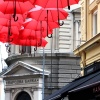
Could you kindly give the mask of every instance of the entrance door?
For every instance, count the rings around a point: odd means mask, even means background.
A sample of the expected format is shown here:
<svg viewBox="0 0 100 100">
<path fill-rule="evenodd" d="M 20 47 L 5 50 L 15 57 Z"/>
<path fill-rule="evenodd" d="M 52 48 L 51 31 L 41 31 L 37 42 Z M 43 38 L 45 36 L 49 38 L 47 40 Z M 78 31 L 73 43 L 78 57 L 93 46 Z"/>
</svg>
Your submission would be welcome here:
<svg viewBox="0 0 100 100">
<path fill-rule="evenodd" d="M 20 92 L 17 97 L 16 100 L 31 100 L 31 98 L 28 93 L 27 93 L 23 91 L 24 92 Z"/>
</svg>

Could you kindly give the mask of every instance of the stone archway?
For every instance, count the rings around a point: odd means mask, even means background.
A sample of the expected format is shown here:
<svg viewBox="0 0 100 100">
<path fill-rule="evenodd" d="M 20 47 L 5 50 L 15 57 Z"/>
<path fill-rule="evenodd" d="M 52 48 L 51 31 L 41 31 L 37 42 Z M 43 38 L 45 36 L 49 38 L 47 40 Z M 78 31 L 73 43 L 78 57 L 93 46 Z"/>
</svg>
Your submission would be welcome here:
<svg viewBox="0 0 100 100">
<path fill-rule="evenodd" d="M 23 91 L 19 93 L 16 99 L 17 100 L 31 100 L 31 98 L 29 94 L 27 92 Z"/>
</svg>

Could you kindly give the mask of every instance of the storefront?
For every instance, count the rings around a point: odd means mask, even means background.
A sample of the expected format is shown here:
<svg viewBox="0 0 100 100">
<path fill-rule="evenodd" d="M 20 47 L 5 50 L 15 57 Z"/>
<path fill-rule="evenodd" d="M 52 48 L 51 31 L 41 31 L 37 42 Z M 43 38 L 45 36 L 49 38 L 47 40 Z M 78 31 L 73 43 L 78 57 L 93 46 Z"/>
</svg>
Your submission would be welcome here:
<svg viewBox="0 0 100 100">
<path fill-rule="evenodd" d="M 100 71 L 93 74 L 96 76 L 90 78 L 87 82 L 85 82 L 81 85 L 80 85 L 77 87 L 68 92 L 68 96 L 69 100 L 100 100 Z"/>
<path fill-rule="evenodd" d="M 94 64 L 90 66 L 91 69 L 91 66 L 95 66 L 92 68 L 96 68 L 99 67 L 99 68 L 90 72 L 86 75 L 82 77 L 76 79 L 70 83 L 54 93 L 43 100 L 67 100 L 63 98 L 68 97 L 68 100 L 100 100 L 100 62 L 96 63 L 98 64 Z M 89 70 L 88 68 L 87 72 Z"/>
</svg>

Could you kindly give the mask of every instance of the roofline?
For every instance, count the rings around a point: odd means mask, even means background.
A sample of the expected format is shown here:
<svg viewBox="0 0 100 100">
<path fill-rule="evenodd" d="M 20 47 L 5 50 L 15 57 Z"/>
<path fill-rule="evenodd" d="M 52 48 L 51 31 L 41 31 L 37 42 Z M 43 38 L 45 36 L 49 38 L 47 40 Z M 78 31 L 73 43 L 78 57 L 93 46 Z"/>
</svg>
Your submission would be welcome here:
<svg viewBox="0 0 100 100">
<path fill-rule="evenodd" d="M 9 67 L 8 68 L 8 69 L 3 72 L 5 73 L 1 73 L 0 77 L 1 76 L 2 78 L 3 76 L 4 75 L 10 71 L 15 68 L 19 65 L 20 65 L 23 66 L 21 64 L 24 64 L 23 68 L 24 67 L 32 71 L 35 71 L 37 74 L 37 71 L 41 71 L 38 73 L 41 74 L 42 73 L 43 75 L 43 70 L 39 68 L 37 68 L 34 66 L 28 64 L 21 61 L 18 61 Z M 51 73 L 48 71 L 44 70 L 44 75 L 49 75 Z M 36 71 L 29 68 L 28 67 L 28 66 L 32 68 L 38 70 Z M 26 66 L 25 67 L 25 65 L 26 65 Z"/>
</svg>

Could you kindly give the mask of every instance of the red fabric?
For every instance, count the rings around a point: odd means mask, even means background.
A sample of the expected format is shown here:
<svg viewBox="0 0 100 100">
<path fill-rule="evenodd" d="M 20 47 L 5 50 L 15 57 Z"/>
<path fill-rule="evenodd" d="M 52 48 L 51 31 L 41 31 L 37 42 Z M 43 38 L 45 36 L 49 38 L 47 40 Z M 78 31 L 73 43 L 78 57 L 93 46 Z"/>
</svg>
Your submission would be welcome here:
<svg viewBox="0 0 100 100">
<path fill-rule="evenodd" d="M 11 14 L 5 14 L 1 12 L 0 13 L 0 18 L 13 19 L 13 15 Z M 26 12 L 25 14 L 21 15 L 23 14 L 16 14 L 17 17 L 18 15 L 18 20 L 23 20 L 24 22 L 27 15 Z"/>
<path fill-rule="evenodd" d="M 19 18 L 17 22 L 15 22 L 12 18 L 11 22 L 11 26 L 17 26 L 20 30 L 22 23 L 23 25 L 23 20 L 19 20 Z M 11 21 L 5 18 L 0 18 L 0 25 L 6 26 L 10 26 L 9 25 L 10 22 L 8 21 Z"/>
<path fill-rule="evenodd" d="M 27 29 L 37 30 L 41 30 L 41 22 L 39 21 L 37 21 L 33 19 L 29 19 L 23 23 L 23 26 Z M 52 22 L 48 21 L 48 29 L 47 28 L 47 21 L 42 21 L 42 30 L 47 30 L 51 30 L 55 28 L 58 28 L 59 26 L 57 22 Z"/>
<path fill-rule="evenodd" d="M 0 1 L 0 11 L 4 13 L 5 14 L 13 14 L 14 12 L 14 6 L 12 1 L 6 1 L 4 2 Z M 16 2 L 16 13 L 18 14 L 22 14 L 34 7 L 31 3 L 27 1 L 27 2 L 22 3 L 24 2 Z"/>
<path fill-rule="evenodd" d="M 13 39 L 17 36 L 18 38 L 19 34 L 19 31 L 17 27 L 15 26 L 11 26 L 11 36 L 8 36 L 8 27 L 2 26 L 0 24 L 0 41 L 4 43 L 9 41 L 9 40 Z M 16 30 L 16 31 L 15 32 L 15 30 Z"/>
<path fill-rule="evenodd" d="M 45 38 L 47 35 L 47 31 L 42 31 L 42 33 L 41 35 L 41 31 L 36 31 L 29 29 L 23 29 L 18 32 L 20 32 L 19 37 L 21 39 L 36 39 L 38 37 L 39 38 L 43 38 L 41 37 Z M 52 32 L 50 31 L 48 31 L 48 34 L 52 34 Z"/>
<path fill-rule="evenodd" d="M 58 19 L 58 13 L 59 15 L 59 19 L 62 20 L 67 18 L 68 14 L 67 12 L 62 9 L 58 9 L 58 10 L 55 8 L 48 8 L 46 9 L 45 7 L 45 9 L 38 6 L 37 7 L 32 9 L 32 10 L 29 11 L 27 16 L 30 18 L 31 18 L 42 21 L 45 20 L 46 22 L 47 18 L 47 9 L 48 11 L 48 20 L 51 21 L 57 21 Z"/>
<path fill-rule="evenodd" d="M 36 0 L 15 0 L 18 2 L 23 2 L 30 1 L 33 5 Z M 15 1 L 13 0 L 3 0 L 6 1 Z"/>
<path fill-rule="evenodd" d="M 41 6 L 45 8 L 57 8 L 57 0 L 36 0 L 35 4 Z M 68 6 L 68 1 L 66 0 L 58 0 L 58 6 L 59 8 L 63 8 Z M 69 0 L 69 5 L 78 4 L 79 0 Z"/>
<path fill-rule="evenodd" d="M 15 39 L 10 43 L 12 44 L 26 46 L 35 46 L 40 47 L 38 44 L 40 44 L 40 39 L 36 40 L 38 39 L 34 39 L 32 40 L 26 39 L 22 40 L 18 38 L 19 39 Z M 42 38 L 41 48 L 42 47 L 45 47 L 48 42 L 44 39 Z"/>
</svg>

